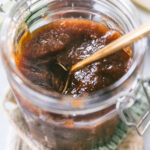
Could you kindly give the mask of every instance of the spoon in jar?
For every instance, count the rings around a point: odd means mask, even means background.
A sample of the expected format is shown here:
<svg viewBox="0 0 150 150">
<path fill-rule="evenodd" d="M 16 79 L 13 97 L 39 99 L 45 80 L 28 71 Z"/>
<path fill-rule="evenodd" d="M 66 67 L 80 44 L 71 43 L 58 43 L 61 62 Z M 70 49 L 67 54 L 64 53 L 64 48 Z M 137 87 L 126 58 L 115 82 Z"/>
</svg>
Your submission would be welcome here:
<svg viewBox="0 0 150 150">
<path fill-rule="evenodd" d="M 124 35 L 118 39 L 114 41 L 106 46 L 104 48 L 100 49 L 90 56 L 85 59 L 84 59 L 80 61 L 76 64 L 71 67 L 70 71 L 63 70 L 66 71 L 68 73 L 67 80 L 66 80 L 64 88 L 62 93 L 64 94 L 68 87 L 69 81 L 72 74 L 76 71 L 82 68 L 87 65 L 92 63 L 98 60 L 108 56 L 117 52 L 128 46 L 136 41 L 149 35 L 150 35 L 150 22 L 149 22 L 142 25 L 136 29 Z"/>
</svg>

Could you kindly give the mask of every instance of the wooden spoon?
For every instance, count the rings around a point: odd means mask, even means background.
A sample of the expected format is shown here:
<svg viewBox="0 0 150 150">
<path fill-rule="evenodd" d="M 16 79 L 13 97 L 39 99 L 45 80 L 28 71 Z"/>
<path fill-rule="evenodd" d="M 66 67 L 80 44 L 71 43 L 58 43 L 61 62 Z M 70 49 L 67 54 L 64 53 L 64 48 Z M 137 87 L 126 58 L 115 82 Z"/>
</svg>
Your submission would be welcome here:
<svg viewBox="0 0 150 150">
<path fill-rule="evenodd" d="M 69 72 L 67 80 L 64 88 L 63 93 L 65 92 L 68 86 L 71 74 L 87 65 L 92 63 L 98 60 L 115 53 L 120 50 L 121 50 L 131 44 L 140 39 L 149 35 L 150 33 L 150 22 L 147 23 L 142 25 L 136 29 L 124 35 L 118 39 L 114 41 L 106 46 L 104 48 L 100 49 L 90 56 L 85 59 L 82 60 L 77 63 L 78 64 L 73 65 Z"/>
</svg>

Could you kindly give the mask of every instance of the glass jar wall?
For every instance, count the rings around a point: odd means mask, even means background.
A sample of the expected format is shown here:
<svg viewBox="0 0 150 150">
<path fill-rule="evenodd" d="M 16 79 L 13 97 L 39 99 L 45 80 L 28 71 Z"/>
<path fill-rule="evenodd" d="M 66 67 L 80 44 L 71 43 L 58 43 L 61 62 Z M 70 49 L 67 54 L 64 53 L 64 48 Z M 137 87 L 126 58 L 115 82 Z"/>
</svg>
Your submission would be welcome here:
<svg viewBox="0 0 150 150">
<path fill-rule="evenodd" d="M 85 0 L 84 2 L 81 0 L 49 0 L 45 1 L 41 0 L 24 0 L 17 3 L 11 10 L 7 16 L 2 27 L 1 40 L 2 57 L 6 68 L 8 79 L 14 94 L 34 138 L 47 147 L 51 149 L 66 150 L 90 150 L 95 145 L 100 145 L 105 141 L 111 137 L 114 132 L 117 125 L 119 116 L 118 115 L 115 107 L 117 100 L 122 92 L 133 92 L 137 86 L 137 80 L 141 74 L 144 56 L 147 44 L 144 38 L 133 45 L 132 44 L 133 54 L 133 64 L 129 70 L 122 78 L 112 85 L 107 88 L 89 96 L 77 98 L 73 98 L 69 96 L 65 96 L 52 92 L 50 93 L 34 85 L 19 72 L 16 66 L 13 56 L 18 52 L 16 47 L 17 43 L 24 34 L 29 31 L 32 32 L 42 26 L 61 19 L 75 18 L 76 19 L 86 19 L 94 21 L 104 25 L 110 28 L 118 31 L 122 34 L 130 31 L 139 25 L 135 17 L 135 10 L 131 4 L 128 5 L 120 0 Z"/>
</svg>

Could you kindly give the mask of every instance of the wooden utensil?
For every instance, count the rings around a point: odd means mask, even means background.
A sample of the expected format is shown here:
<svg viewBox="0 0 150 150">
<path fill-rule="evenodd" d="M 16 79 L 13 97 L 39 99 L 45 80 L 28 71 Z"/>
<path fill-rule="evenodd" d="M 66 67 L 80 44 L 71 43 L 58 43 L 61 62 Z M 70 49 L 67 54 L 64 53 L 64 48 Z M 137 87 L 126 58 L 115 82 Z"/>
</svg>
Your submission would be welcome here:
<svg viewBox="0 0 150 150">
<path fill-rule="evenodd" d="M 123 48 L 124 48 L 138 40 L 149 35 L 150 35 L 150 22 L 147 23 L 142 25 L 136 29 L 124 35 L 118 39 L 104 47 L 105 48 L 100 49 L 90 56 L 85 59 L 82 60 L 77 63 L 78 64 L 73 65 L 70 71 L 72 73 L 82 68 L 87 65 L 96 61 L 112 54 L 115 53 Z"/>
<path fill-rule="evenodd" d="M 105 57 L 115 53 L 120 50 L 121 50 L 131 44 L 140 39 L 149 35 L 150 35 L 150 22 L 147 23 L 142 25 L 136 29 L 124 35 L 118 39 L 104 47 L 105 48 L 100 49 L 90 56 L 85 59 L 82 60 L 77 63 L 78 64 L 73 65 L 69 72 L 67 80 L 64 88 L 63 93 L 65 92 L 68 86 L 71 74 L 76 71 L 84 67 L 85 66 L 94 62 Z"/>
</svg>

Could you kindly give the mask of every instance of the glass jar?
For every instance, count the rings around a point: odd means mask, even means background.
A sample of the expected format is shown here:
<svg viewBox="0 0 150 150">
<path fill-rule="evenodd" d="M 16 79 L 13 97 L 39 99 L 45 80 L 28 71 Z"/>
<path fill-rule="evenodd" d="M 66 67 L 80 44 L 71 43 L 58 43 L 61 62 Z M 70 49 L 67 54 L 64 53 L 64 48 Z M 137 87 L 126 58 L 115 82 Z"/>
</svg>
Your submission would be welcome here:
<svg viewBox="0 0 150 150">
<path fill-rule="evenodd" d="M 126 2 L 119 0 L 62 0 L 22 0 L 13 7 L 7 15 L 2 26 L 1 39 L 2 56 L 7 73 L 8 79 L 15 97 L 21 109 L 32 134 L 35 139 L 45 146 L 51 149 L 66 150 L 90 150 L 95 145 L 101 145 L 105 141 L 111 137 L 114 132 L 118 122 L 119 115 L 121 115 L 122 119 L 128 124 L 124 116 L 121 105 L 120 98 L 126 95 L 126 93 L 133 94 L 138 86 L 142 71 L 144 55 L 147 47 L 146 39 L 141 40 L 132 45 L 133 53 L 133 64 L 127 73 L 120 79 L 112 85 L 89 96 L 76 98 L 61 95 L 54 93 L 50 93 L 34 85 L 28 80 L 18 71 L 13 57 L 17 52 L 16 44 L 25 33 L 29 30 L 31 32 L 44 25 L 63 18 L 81 18 L 95 21 L 118 31 L 122 34 L 130 31 L 139 26 L 139 22 L 135 16 L 136 11 L 130 2 L 128 5 Z M 123 99 L 123 102 L 129 99 L 128 96 Z"/>
</svg>

